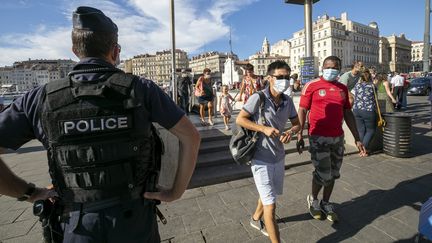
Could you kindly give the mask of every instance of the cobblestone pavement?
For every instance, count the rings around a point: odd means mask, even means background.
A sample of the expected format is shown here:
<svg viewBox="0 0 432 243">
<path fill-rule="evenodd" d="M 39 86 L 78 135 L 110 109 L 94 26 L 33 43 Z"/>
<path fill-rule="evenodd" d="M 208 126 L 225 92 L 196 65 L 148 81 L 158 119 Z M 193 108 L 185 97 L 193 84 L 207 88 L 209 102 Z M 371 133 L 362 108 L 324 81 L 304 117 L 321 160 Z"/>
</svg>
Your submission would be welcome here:
<svg viewBox="0 0 432 243">
<path fill-rule="evenodd" d="M 308 213 L 305 196 L 310 192 L 312 165 L 305 165 L 292 168 L 285 171 L 284 194 L 278 198 L 276 212 L 282 240 L 286 242 L 413 242 L 416 237 L 420 205 L 432 195 L 432 133 L 430 129 L 430 106 L 424 97 L 409 97 L 410 106 L 406 112 L 416 114 L 413 120 L 412 158 L 395 158 L 382 153 L 363 158 L 353 155 L 345 157 L 341 172 L 341 179 L 337 180 L 331 200 L 336 203 L 336 210 L 339 214 L 341 221 L 337 225 L 325 220 L 313 220 Z M 258 197 L 252 178 L 245 179 L 188 190 L 180 200 L 168 204 L 164 203 L 159 207 L 169 222 L 165 225 L 159 224 L 162 242 L 269 242 L 268 238 L 249 226 L 249 218 L 255 207 Z M 30 204 L 0 195 L 0 241 L 5 243 L 16 242 L 42 242 L 40 225 L 32 214 Z M 1 156 L 18 175 L 39 185 L 47 185 L 49 181 L 44 150 L 38 142 L 32 141 L 18 151 L 7 153 Z"/>
</svg>

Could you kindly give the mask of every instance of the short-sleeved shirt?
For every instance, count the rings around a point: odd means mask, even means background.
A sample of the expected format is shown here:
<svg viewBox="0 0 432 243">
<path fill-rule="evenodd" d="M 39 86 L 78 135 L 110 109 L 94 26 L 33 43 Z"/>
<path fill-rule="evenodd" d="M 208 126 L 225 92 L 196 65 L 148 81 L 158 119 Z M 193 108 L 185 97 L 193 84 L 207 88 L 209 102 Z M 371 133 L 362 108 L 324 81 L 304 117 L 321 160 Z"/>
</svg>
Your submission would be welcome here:
<svg viewBox="0 0 432 243">
<path fill-rule="evenodd" d="M 395 75 L 392 79 L 391 77 L 391 84 L 395 86 L 393 87 L 400 87 L 404 86 L 404 79 L 403 77 L 399 75 Z"/>
<path fill-rule="evenodd" d="M 354 99 L 353 110 L 357 110 L 375 112 L 376 110 L 376 104 L 374 92 L 374 89 L 376 89 L 374 84 L 370 82 L 368 83 L 364 82 L 360 82 L 355 85 L 355 86 L 351 92 L 354 96 Z"/>
<path fill-rule="evenodd" d="M 348 71 L 341 75 L 339 79 L 339 82 L 345 84 L 343 85 L 347 86 L 348 90 L 351 91 L 360 78 L 360 75 L 354 75 L 350 72 L 352 71 Z"/>
<path fill-rule="evenodd" d="M 277 129 L 282 133 L 288 120 L 289 119 L 293 119 L 297 117 L 297 112 L 291 98 L 283 94 L 282 95 L 282 103 L 277 107 L 271 97 L 269 88 L 265 88 L 263 92 L 266 98 L 264 104 L 264 110 L 265 126 L 270 126 Z M 280 142 L 279 137 L 275 138 L 270 138 L 260 132 L 256 151 L 254 157 L 255 160 L 264 161 L 267 163 L 274 164 L 284 159 L 285 155 L 284 147 L 282 142 Z M 250 96 L 248 100 L 243 107 L 243 110 L 250 114 L 253 120 L 261 124 L 260 111 L 260 97 L 258 93 L 255 93 Z"/>
<path fill-rule="evenodd" d="M 17 149 L 25 143 L 35 138 L 39 140 L 47 147 L 46 137 L 42 129 L 41 124 L 39 110 L 42 104 L 42 100 L 44 95 L 44 86 L 39 86 L 17 99 L 2 112 L 0 114 L 0 147 Z M 135 85 L 135 92 L 136 98 L 140 99 L 149 113 L 148 117 L 144 118 L 152 122 L 156 122 L 167 129 L 171 128 L 184 116 L 184 112 L 152 81 L 144 79 L 140 79 Z M 107 67 L 115 68 L 114 66 L 98 58 L 85 58 L 78 63 L 73 70 Z M 105 74 L 97 73 L 88 73 L 84 74 L 75 74 L 74 78 L 80 82 L 86 82 L 98 79 Z"/>
<path fill-rule="evenodd" d="M 303 88 L 299 106 L 307 110 L 310 110 L 309 117 L 309 134 L 312 135 L 330 137 L 337 137 L 343 135 L 342 123 L 345 109 L 351 109 L 348 97 L 348 90 L 345 85 L 336 81 L 327 81 L 321 78 L 307 83 Z"/>
</svg>

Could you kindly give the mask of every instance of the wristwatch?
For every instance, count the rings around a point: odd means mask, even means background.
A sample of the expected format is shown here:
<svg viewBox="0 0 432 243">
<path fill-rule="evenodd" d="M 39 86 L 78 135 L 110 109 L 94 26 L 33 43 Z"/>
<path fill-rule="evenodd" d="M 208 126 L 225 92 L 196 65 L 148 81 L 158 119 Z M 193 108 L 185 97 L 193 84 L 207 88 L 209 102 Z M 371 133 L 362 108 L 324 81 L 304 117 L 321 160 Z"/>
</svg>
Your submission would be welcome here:
<svg viewBox="0 0 432 243">
<path fill-rule="evenodd" d="M 32 183 L 28 183 L 29 188 L 26 191 L 21 197 L 17 198 L 18 201 L 25 201 L 29 199 L 34 193 L 36 189 L 36 186 Z"/>
</svg>

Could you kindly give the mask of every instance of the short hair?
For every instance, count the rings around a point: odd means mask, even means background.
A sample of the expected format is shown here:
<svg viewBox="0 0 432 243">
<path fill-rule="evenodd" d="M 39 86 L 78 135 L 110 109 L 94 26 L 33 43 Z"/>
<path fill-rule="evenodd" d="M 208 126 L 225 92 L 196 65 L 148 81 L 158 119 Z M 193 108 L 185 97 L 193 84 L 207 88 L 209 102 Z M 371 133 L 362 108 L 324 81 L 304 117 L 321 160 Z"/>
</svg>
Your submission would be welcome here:
<svg viewBox="0 0 432 243">
<path fill-rule="evenodd" d="M 285 69 L 290 72 L 291 72 L 291 68 L 289 66 L 286 62 L 281 60 L 277 60 L 269 65 L 267 69 L 267 74 L 269 75 L 273 75 L 275 70 L 278 69 Z"/>
<path fill-rule="evenodd" d="M 203 73 L 210 72 L 212 71 L 208 68 L 204 68 Z"/>
<path fill-rule="evenodd" d="M 102 58 L 106 56 L 111 50 L 118 41 L 118 33 L 102 32 L 98 32 L 86 30 L 77 29 L 73 29 L 71 33 L 73 50 L 79 58 L 90 57 L 97 57 Z"/>
<path fill-rule="evenodd" d="M 244 68 L 246 72 L 247 71 L 254 71 L 254 66 L 252 64 L 248 63 L 247 63 Z"/>
<path fill-rule="evenodd" d="M 339 57 L 335 56 L 329 56 L 325 58 L 323 62 L 323 67 L 324 65 L 327 61 L 332 61 L 339 64 L 339 68 L 343 68 L 341 66 L 341 59 Z"/>
</svg>

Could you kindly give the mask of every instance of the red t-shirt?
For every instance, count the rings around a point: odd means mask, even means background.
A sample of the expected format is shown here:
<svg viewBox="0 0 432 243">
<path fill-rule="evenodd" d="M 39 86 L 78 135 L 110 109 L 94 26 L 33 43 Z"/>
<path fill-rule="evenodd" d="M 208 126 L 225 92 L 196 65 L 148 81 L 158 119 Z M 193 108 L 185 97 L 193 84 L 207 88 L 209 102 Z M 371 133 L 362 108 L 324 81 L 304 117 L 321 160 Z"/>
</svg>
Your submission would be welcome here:
<svg viewBox="0 0 432 243">
<path fill-rule="evenodd" d="M 299 106 L 305 109 L 310 110 L 309 115 L 309 134 L 314 135 L 330 137 L 337 137 L 343 135 L 342 123 L 343 119 L 344 109 L 351 109 L 351 106 L 349 102 L 347 87 L 343 84 L 336 81 L 330 82 L 321 78 L 308 82 L 303 88 Z"/>
</svg>

